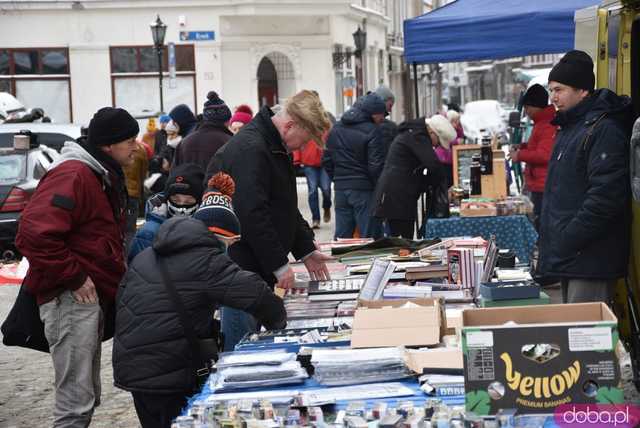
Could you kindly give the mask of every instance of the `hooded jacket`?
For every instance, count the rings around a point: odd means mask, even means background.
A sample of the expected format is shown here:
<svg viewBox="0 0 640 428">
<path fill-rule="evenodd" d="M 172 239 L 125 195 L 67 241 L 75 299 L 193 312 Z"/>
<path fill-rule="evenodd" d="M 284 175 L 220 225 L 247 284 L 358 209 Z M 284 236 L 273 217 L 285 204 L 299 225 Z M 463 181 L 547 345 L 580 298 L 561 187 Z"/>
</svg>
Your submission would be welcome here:
<svg viewBox="0 0 640 428">
<path fill-rule="evenodd" d="M 205 120 L 197 129 L 183 140 L 176 148 L 172 167 L 185 163 L 194 163 L 200 166 L 204 172 L 215 154 L 233 135 L 224 124 Z"/>
<path fill-rule="evenodd" d="M 519 152 L 519 161 L 527 163 L 524 174 L 525 178 L 525 183 L 529 191 L 534 192 L 543 192 L 546 180 L 548 164 L 554 144 L 556 131 L 556 126 L 551 123 L 556 113 L 555 109 L 553 105 L 549 105 L 533 117 L 534 126 L 530 137 L 527 143 Z"/>
<path fill-rule="evenodd" d="M 250 123 L 242 127 L 236 135 L 216 153 L 207 169 L 206 176 L 208 178 L 221 171 L 233 177 L 236 186 L 233 201 L 234 210 L 241 224 L 241 240 L 229 248 L 229 256 L 243 268 L 258 273 L 270 284 L 275 284 L 276 278 L 272 273 L 288 263 L 288 253 L 292 253 L 297 260 L 315 250 L 314 235 L 298 209 L 296 177 L 291 158 L 277 128 L 272 121 L 273 112 L 267 107 L 263 107 Z"/>
<path fill-rule="evenodd" d="M 341 119 L 330 131 L 322 160 L 322 165 L 334 183 L 335 190 L 374 190 L 384 165 L 386 154 L 382 128 L 374 123 L 370 114 L 366 114 L 361 103 L 362 97 L 352 108 L 345 112 Z"/>
<path fill-rule="evenodd" d="M 393 142 L 388 153 L 384 168 L 376 189 L 374 215 L 380 218 L 399 220 L 415 220 L 417 203 L 420 194 L 426 191 L 429 185 L 437 185 L 440 181 L 445 179 L 443 167 L 438 161 L 430 140 L 425 123 L 424 118 L 420 118 L 400 124 L 398 135 Z M 427 171 L 427 175 L 422 174 L 425 168 Z"/>
<path fill-rule="evenodd" d="M 145 207 L 145 224 L 136 233 L 131 243 L 127 259 L 129 263 L 141 252 L 145 249 L 151 246 L 159 228 L 169 217 L 165 194 L 161 192 L 154 195 L 147 200 Z"/>
<path fill-rule="evenodd" d="M 191 392 L 194 385 L 194 374 L 191 368 L 191 351 L 178 315 L 162 281 L 157 256 L 166 264 L 168 272 L 190 318 L 197 337 L 206 339 L 214 334 L 212 321 L 215 309 L 222 305 L 245 311 L 253 315 L 269 329 L 281 329 L 286 325 L 286 314 L 283 303 L 256 274 L 242 270 L 226 256 L 223 245 L 200 220 L 183 217 L 174 217 L 163 223 L 151 248 L 147 248 L 135 258 L 126 273 L 119 288 L 116 301 L 116 323 L 113 348 L 113 365 L 115 386 L 130 391 L 147 392 L 152 394 Z"/>
<path fill-rule="evenodd" d="M 630 227 L 629 140 L 633 117 L 632 104 L 628 97 L 619 96 L 607 89 L 599 89 L 570 110 L 557 113 L 551 124 L 559 126 L 552 155 L 549 164 L 541 215 L 541 229 L 539 274 L 552 277 L 598 279 L 610 280 L 626 276 L 629 257 Z"/>
<path fill-rule="evenodd" d="M 126 191 L 121 170 L 114 172 L 114 166 L 99 161 L 77 142 L 67 142 L 62 149 L 60 157 L 42 179 L 21 216 L 15 245 L 29 261 L 29 268 L 23 284 L 36 296 L 38 304 L 46 303 L 66 290 L 77 290 L 89 276 L 95 285 L 101 303 L 107 303 L 114 300 L 118 284 L 125 270 L 123 239 L 125 224 Z"/>
</svg>

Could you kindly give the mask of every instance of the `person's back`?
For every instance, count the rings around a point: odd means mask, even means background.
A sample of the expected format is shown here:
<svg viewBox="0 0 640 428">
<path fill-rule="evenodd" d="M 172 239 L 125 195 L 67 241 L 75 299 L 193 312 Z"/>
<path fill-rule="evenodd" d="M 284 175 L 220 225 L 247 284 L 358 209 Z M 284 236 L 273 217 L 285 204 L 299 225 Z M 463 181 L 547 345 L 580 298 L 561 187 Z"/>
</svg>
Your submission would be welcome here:
<svg viewBox="0 0 640 428">
<path fill-rule="evenodd" d="M 179 145 L 176 150 L 174 166 L 186 163 L 193 163 L 198 165 L 205 171 L 210 161 L 218 150 L 234 135 L 227 127 L 226 124 L 231 118 L 231 112 L 224 102 L 218 96 L 216 92 L 212 91 L 208 95 L 208 100 L 204 103 L 203 120 L 198 129 L 185 138 Z"/>
<path fill-rule="evenodd" d="M 217 326 L 212 318 L 215 308 L 223 305 L 245 311 L 255 316 L 269 329 L 285 328 L 286 314 L 283 303 L 256 274 L 241 270 L 225 253 L 225 245 L 201 220 L 185 217 L 175 217 L 164 222 L 158 232 L 152 248 L 147 248 L 135 258 L 129 267 L 117 295 L 117 311 L 113 350 L 114 382 L 117 387 L 132 392 L 142 427 L 162 426 L 178 415 L 196 386 L 194 363 L 190 358 L 191 349 L 175 306 L 170 297 L 163 281 L 159 263 L 164 263 L 171 281 L 182 301 L 197 337 L 208 338 L 217 336 Z"/>
<path fill-rule="evenodd" d="M 347 111 L 329 133 L 325 154 L 323 158 L 323 165 L 334 182 L 335 190 L 374 190 L 376 182 L 383 168 L 385 152 L 382 137 L 382 129 L 372 121 L 371 115 L 363 111 L 357 105 Z"/>
</svg>

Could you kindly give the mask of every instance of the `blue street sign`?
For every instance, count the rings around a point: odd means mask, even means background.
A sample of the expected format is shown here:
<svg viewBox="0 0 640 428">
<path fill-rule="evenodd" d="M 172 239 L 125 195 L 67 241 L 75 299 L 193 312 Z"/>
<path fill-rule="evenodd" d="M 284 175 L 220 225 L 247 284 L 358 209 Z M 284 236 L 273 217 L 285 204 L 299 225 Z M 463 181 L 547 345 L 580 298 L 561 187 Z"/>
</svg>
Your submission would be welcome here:
<svg viewBox="0 0 640 428">
<path fill-rule="evenodd" d="M 215 40 L 215 31 L 180 31 L 180 41 L 211 41 Z"/>
</svg>

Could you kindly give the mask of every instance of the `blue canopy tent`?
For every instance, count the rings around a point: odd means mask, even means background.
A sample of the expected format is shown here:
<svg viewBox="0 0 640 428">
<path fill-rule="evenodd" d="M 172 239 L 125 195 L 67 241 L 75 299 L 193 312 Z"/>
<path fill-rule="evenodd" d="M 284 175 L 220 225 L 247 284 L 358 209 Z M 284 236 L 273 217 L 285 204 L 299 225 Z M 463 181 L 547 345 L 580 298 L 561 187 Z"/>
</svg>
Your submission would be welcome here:
<svg viewBox="0 0 640 428">
<path fill-rule="evenodd" d="M 576 10 L 598 4 L 599 0 L 458 0 L 436 10 L 404 22 L 404 51 L 406 62 L 414 64 L 414 79 L 416 72 L 416 64 L 481 60 L 486 59 L 498 59 L 536 54 L 566 52 L 573 48 L 575 31 L 574 14 Z M 417 78 L 416 83 L 416 108 L 417 106 Z"/>
</svg>

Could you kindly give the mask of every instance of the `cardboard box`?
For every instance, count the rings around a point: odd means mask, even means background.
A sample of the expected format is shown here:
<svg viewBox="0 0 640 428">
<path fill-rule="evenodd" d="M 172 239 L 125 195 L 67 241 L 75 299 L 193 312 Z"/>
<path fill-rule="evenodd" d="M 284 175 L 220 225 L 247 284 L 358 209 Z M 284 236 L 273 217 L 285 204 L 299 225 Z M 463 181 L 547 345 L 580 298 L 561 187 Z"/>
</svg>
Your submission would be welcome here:
<svg viewBox="0 0 640 428">
<path fill-rule="evenodd" d="M 617 319 L 608 307 L 601 303 L 584 303 L 506 308 L 495 308 L 464 310 L 463 315 L 462 341 L 467 409 L 481 415 L 495 415 L 499 409 L 518 409 L 519 413 L 553 413 L 554 409 L 562 404 L 623 403 L 623 391 L 618 388 L 620 374 L 615 351 L 618 340 Z M 551 346 L 539 347 L 549 351 L 546 356 L 534 351 L 531 345 L 546 344 Z"/>
<path fill-rule="evenodd" d="M 418 374 L 422 374 L 424 369 L 463 369 L 463 358 L 461 349 L 454 347 L 442 347 L 444 348 L 420 349 L 407 349 L 406 354 L 407 366 L 414 372 Z"/>
<path fill-rule="evenodd" d="M 351 340 L 351 348 L 381 347 L 392 346 L 425 346 L 438 344 L 444 331 L 444 309 L 439 299 L 425 298 L 421 299 L 384 300 L 374 301 L 359 301 L 354 317 Z M 401 307 L 409 302 L 418 307 Z"/>
</svg>

